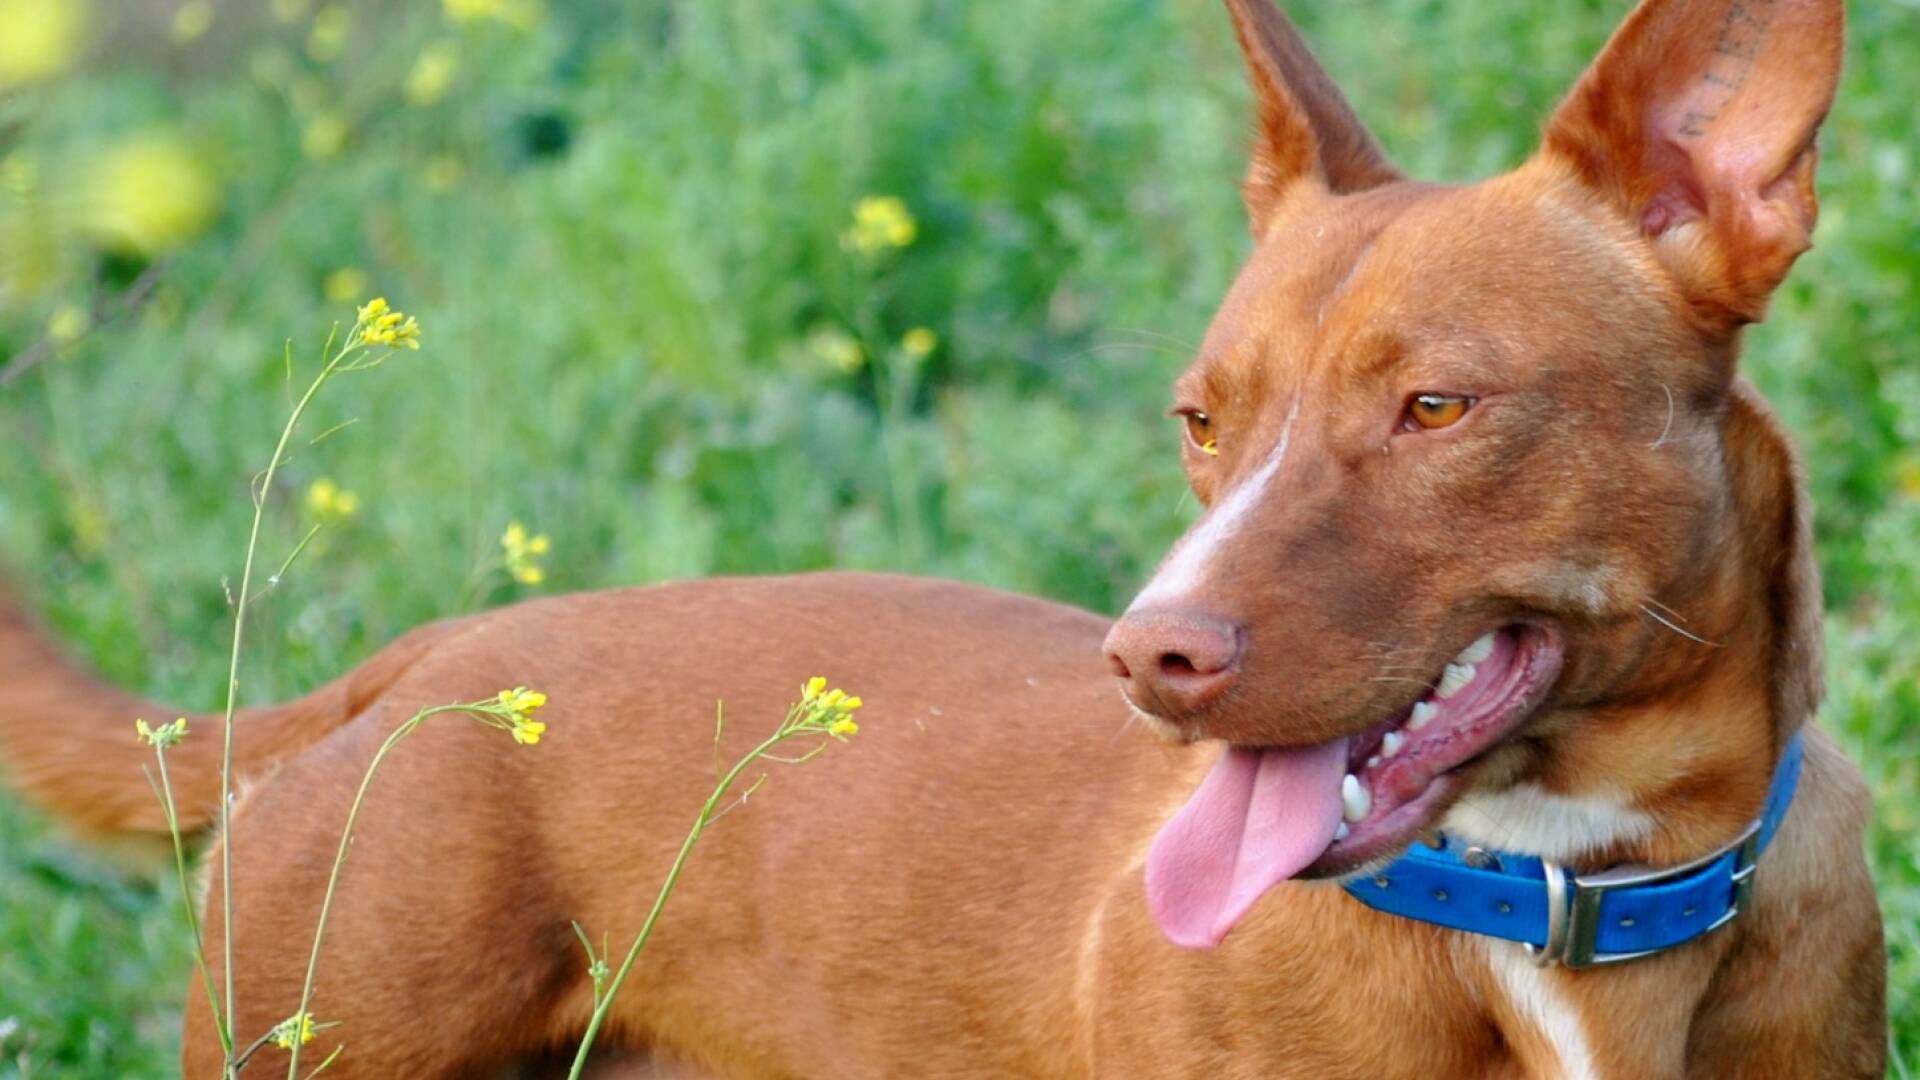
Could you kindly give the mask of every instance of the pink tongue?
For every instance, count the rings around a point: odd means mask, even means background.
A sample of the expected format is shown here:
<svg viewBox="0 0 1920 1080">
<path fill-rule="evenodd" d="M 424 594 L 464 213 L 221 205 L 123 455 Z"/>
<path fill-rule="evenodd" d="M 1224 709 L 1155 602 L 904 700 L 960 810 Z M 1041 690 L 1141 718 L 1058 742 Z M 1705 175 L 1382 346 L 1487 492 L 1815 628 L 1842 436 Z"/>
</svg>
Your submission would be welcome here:
<svg viewBox="0 0 1920 1080">
<path fill-rule="evenodd" d="M 1228 748 L 1185 806 L 1163 826 L 1153 842 L 1144 870 L 1149 909 L 1169 940 L 1185 948 L 1214 948 L 1269 887 L 1295 875 L 1326 850 L 1342 817 L 1341 787 L 1347 764 L 1347 739 L 1304 750 Z"/>
</svg>

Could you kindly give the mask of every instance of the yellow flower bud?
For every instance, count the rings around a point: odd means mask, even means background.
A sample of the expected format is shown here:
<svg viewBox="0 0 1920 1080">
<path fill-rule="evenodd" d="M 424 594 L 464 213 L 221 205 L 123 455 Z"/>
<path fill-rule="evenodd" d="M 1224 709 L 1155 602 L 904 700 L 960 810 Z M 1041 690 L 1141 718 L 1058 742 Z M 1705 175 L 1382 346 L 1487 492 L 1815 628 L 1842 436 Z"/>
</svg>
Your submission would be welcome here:
<svg viewBox="0 0 1920 1080">
<path fill-rule="evenodd" d="M 922 359 L 931 354 L 937 346 L 939 337 L 930 329 L 924 326 L 911 329 L 903 336 L 901 343 L 903 351 L 912 359 Z"/>
</svg>

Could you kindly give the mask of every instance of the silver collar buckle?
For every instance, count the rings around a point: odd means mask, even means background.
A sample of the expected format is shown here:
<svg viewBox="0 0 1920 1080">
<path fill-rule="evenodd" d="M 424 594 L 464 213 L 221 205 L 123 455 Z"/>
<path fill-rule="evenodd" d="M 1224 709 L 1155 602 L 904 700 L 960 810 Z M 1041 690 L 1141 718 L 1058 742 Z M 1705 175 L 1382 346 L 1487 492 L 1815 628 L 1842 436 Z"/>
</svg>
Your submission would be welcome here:
<svg viewBox="0 0 1920 1080">
<path fill-rule="evenodd" d="M 1757 818 L 1732 842 L 1687 863 L 1658 871 L 1627 865 L 1587 875 L 1569 874 L 1563 865 L 1551 860 L 1541 860 L 1548 894 L 1549 926 L 1545 945 L 1523 944 L 1527 954 L 1539 966 L 1559 965 L 1570 970 L 1609 966 L 1660 953 L 1663 949 L 1610 953 L 1596 951 L 1602 901 L 1609 892 L 1632 887 L 1662 884 L 1690 875 L 1733 852 L 1732 895 L 1727 911 L 1696 936 L 1703 936 L 1727 924 L 1750 905 L 1761 824 Z"/>
</svg>

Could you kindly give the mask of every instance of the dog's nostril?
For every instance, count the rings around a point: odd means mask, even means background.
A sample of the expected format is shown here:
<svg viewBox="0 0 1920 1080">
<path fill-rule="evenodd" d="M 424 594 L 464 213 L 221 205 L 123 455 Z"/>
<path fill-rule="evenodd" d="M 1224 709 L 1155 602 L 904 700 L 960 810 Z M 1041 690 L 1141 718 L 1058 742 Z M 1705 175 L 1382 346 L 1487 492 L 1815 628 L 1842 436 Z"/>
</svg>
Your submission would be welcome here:
<svg viewBox="0 0 1920 1080">
<path fill-rule="evenodd" d="M 1131 678 L 1131 671 L 1123 658 L 1115 652 L 1109 652 L 1107 656 L 1112 672 L 1116 677 L 1125 680 Z"/>
<path fill-rule="evenodd" d="M 1162 673 L 1169 676 L 1178 677 L 1199 675 L 1200 671 L 1190 658 L 1178 652 L 1170 652 L 1162 655 L 1159 660 L 1159 666 Z"/>
</svg>

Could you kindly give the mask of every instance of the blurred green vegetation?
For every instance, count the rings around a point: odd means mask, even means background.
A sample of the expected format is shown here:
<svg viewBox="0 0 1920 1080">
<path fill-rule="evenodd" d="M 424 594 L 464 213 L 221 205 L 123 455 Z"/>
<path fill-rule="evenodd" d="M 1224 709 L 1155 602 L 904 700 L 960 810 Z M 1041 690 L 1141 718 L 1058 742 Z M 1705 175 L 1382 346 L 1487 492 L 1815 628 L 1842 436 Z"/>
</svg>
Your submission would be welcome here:
<svg viewBox="0 0 1920 1080">
<path fill-rule="evenodd" d="M 1247 246 L 1235 189 L 1247 125 L 1244 85 L 1224 15 L 1213 0 L 1036 0 L 982 6 L 917 0 L 353 3 L 0 0 L 0 272 L 0 549 L 68 641 L 111 678 L 193 708 L 215 706 L 224 663 L 225 595 L 249 512 L 247 488 L 283 417 L 287 363 L 310 372 L 323 328 L 375 293 L 422 317 L 429 349 L 330 391 L 309 431 L 358 422 L 292 460 L 265 549 L 284 552 L 317 517 L 331 525 L 262 609 L 244 686 L 254 700 L 298 692 L 419 621 L 531 594 L 703 574 L 861 565 L 957 576 L 1114 610 L 1194 512 L 1177 467 L 1166 393 Z M 1915 101 L 1920 100 L 1920 7 L 1891 2 L 1855 7 L 1847 81 L 1824 138 L 1819 239 L 1748 344 L 1746 363 L 1807 449 L 1831 614 L 1830 723 L 1863 763 L 1879 794 L 1871 848 L 1889 920 L 1897 1076 L 1920 1065 L 1920 394 Z M 67 846 L 47 824 L 8 802 L 0 816 L 0 1077 L 171 1073 L 188 968 L 171 887 L 125 880 Z M 1304 31 L 1402 166 L 1428 179 L 1469 180 L 1517 163 L 1533 144 L 1539 119 L 1627 9 L 1623 2 L 1292 5 Z M 538 575 L 490 573 L 509 519 L 552 537 Z"/>
</svg>

